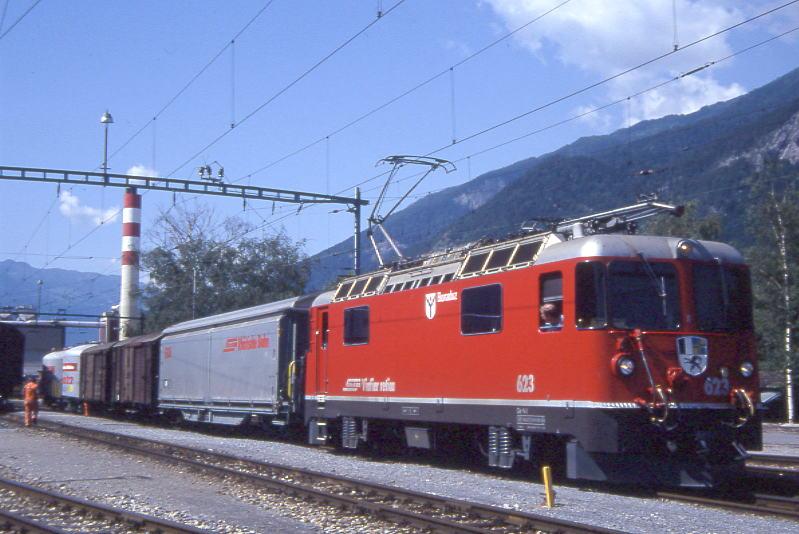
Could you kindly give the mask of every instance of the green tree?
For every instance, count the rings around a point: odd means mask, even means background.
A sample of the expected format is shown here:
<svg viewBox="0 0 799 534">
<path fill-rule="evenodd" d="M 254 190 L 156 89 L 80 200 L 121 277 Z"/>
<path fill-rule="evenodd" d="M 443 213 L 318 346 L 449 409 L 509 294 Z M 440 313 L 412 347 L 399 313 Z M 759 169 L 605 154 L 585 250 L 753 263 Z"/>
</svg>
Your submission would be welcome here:
<svg viewBox="0 0 799 534">
<path fill-rule="evenodd" d="M 797 363 L 797 322 L 799 318 L 799 173 L 785 164 L 772 162 L 764 165 L 763 170 L 751 179 L 752 202 L 748 215 L 748 224 L 754 239 L 754 244 L 747 254 L 751 265 L 755 300 L 755 318 L 761 358 L 766 366 L 784 371 L 786 384 L 786 402 L 788 421 L 794 421 L 793 372 Z"/>
<path fill-rule="evenodd" d="M 293 242 L 283 233 L 269 234 L 256 232 L 253 226 L 239 219 L 229 218 L 219 223 L 212 210 L 200 205 L 190 209 L 178 206 L 167 212 L 163 212 L 150 236 L 156 246 L 143 254 L 142 264 L 149 272 L 149 280 L 143 296 L 148 331 L 158 330 L 168 325 L 196 317 L 201 317 L 296 296 L 303 292 L 309 273 L 307 258 L 302 250 L 303 242 Z"/>
<path fill-rule="evenodd" d="M 693 200 L 685 204 L 685 210 L 681 217 L 667 216 L 661 216 L 651 219 L 642 230 L 645 234 L 708 240 L 720 240 L 722 232 L 722 219 L 719 213 L 714 212 L 704 216 L 699 216 L 698 203 Z"/>
</svg>

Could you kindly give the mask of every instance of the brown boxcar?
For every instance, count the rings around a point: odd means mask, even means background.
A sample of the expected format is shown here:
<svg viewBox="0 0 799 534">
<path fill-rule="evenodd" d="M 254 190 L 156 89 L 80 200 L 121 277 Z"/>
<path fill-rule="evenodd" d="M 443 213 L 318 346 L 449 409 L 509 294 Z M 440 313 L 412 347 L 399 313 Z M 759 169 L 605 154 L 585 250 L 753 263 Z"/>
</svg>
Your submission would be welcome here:
<svg viewBox="0 0 799 534">
<path fill-rule="evenodd" d="M 156 407 L 158 387 L 157 383 L 160 339 L 162 335 L 160 332 L 130 338 L 119 342 L 114 345 L 111 351 L 112 379 L 111 401 L 122 406 L 144 410 Z"/>
<path fill-rule="evenodd" d="M 111 388 L 113 380 L 111 364 L 112 347 L 117 343 L 107 343 L 95 346 L 84 351 L 81 356 L 80 379 L 83 400 L 90 402 L 107 404 L 111 402 Z"/>
<path fill-rule="evenodd" d="M 8 399 L 12 394 L 15 388 L 22 381 L 24 348 L 25 342 L 24 335 L 15 328 L 8 325 L 0 324 L 0 406 L 3 402 L 3 399 Z"/>
</svg>

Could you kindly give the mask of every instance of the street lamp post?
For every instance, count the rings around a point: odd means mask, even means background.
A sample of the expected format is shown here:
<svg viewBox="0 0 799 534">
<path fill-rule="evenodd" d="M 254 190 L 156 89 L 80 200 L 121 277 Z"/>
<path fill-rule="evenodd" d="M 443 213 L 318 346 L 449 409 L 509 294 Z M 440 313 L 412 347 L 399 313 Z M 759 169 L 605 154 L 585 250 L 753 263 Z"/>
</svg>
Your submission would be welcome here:
<svg viewBox="0 0 799 534">
<path fill-rule="evenodd" d="M 37 280 L 37 299 L 36 320 L 37 325 L 40 319 L 41 307 L 41 299 L 42 287 L 44 282 L 40 279 L 41 280 Z"/>
<path fill-rule="evenodd" d="M 107 183 L 108 179 L 107 175 L 108 173 L 108 130 L 109 124 L 113 124 L 114 121 L 112 115 L 106 110 L 102 116 L 100 121 L 104 126 L 104 151 L 103 168 L 103 172 L 105 176 L 105 180 Z"/>
</svg>

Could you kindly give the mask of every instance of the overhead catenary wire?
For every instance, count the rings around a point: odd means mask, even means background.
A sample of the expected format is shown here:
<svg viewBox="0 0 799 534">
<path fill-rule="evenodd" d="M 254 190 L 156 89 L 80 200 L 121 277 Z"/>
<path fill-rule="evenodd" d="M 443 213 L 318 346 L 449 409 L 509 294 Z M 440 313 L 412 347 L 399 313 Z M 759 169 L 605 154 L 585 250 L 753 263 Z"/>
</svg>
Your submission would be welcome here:
<svg viewBox="0 0 799 534">
<path fill-rule="evenodd" d="M 241 178 L 251 177 L 269 169 L 323 142 L 327 138 L 335 136 L 350 128 L 435 81 L 448 74 L 454 69 L 467 63 L 508 39 L 529 27 L 533 24 L 567 4 L 573 0 L 564 0 L 550 9 L 538 15 L 520 26 L 492 41 L 459 61 L 419 82 L 394 97 L 367 111 L 336 129 L 310 142 L 247 174 Z"/>
<path fill-rule="evenodd" d="M 659 55 L 605 78 L 555 98 L 526 111 L 509 118 L 459 139 L 455 143 L 443 145 L 424 154 L 426 156 L 430 156 L 486 134 L 557 104 L 589 91 L 651 64 L 678 53 L 703 42 L 728 32 L 792 5 L 799 3 L 799 0 L 792 0 L 712 33 L 704 36 L 680 48 L 676 51 L 670 51 Z M 793 29 L 767 39 L 738 52 L 740 54 L 784 36 L 797 30 Z M 343 192 L 356 187 L 361 186 L 385 176 L 386 171 L 361 181 L 343 190 Z M 719 59 L 715 63 L 722 62 L 734 56 L 732 55 Z M 706 68 L 714 64 L 713 62 L 708 62 L 701 68 Z"/>
<path fill-rule="evenodd" d="M 10 0 L 5 0 L 2 12 L 2 14 L 0 14 L 0 32 L 3 32 L 2 31 L 7 13 Z"/>
<path fill-rule="evenodd" d="M 366 32 L 373 26 L 390 14 L 403 4 L 407 0 L 399 0 L 384 13 L 383 16 L 373 20 L 307 69 L 298 76 L 244 116 L 238 123 L 237 127 L 246 122 L 265 108 L 309 75 Z M 169 173 L 166 177 L 171 177 L 207 150 L 229 135 L 234 129 L 227 129 L 220 134 L 197 151 Z"/>
<path fill-rule="evenodd" d="M 632 94 L 582 112 L 514 138 L 470 154 L 452 161 L 456 163 L 466 160 L 470 162 L 472 158 L 540 133 L 623 103 L 630 98 L 636 98 L 667 85 L 678 81 L 685 77 L 685 72 Z M 721 58 L 705 63 L 708 68 L 765 45 L 799 30 L 799 26 L 786 31 L 733 52 Z M 352 187 L 363 185 L 385 175 L 387 171 L 361 182 Z M 295 214 L 289 213 L 268 224 L 273 225 Z M 398 182 L 414 178 L 422 173 L 416 173 L 398 180 Z M 238 236 L 243 236 L 260 229 L 260 227 L 256 227 Z M 378 190 L 381 186 L 376 186 L 366 191 Z M 344 189 L 336 194 L 341 194 L 349 189 Z M 314 205 L 308 208 L 313 209 Z"/>
<path fill-rule="evenodd" d="M 4 32 L 0 33 L 0 41 L 4 38 L 25 18 L 34 8 L 40 4 L 41 0 L 36 0 L 33 4 L 18 17 Z M 4 18 L 5 16 L 5 8 L 4 10 Z M 7 10 L 7 3 L 6 8 Z"/>
<path fill-rule="evenodd" d="M 465 142 L 505 126 L 526 117 L 596 88 L 628 74 L 709 40 L 797 3 L 799 0 L 792 0 L 785 3 L 695 40 L 675 50 L 664 53 L 578 89 L 495 124 L 471 134 L 451 144 L 445 145 L 424 155 L 429 156 L 447 149 L 454 145 Z"/>
<path fill-rule="evenodd" d="M 545 130 L 571 121 L 588 114 L 596 112 L 626 100 L 626 97 L 614 102 L 601 106 L 580 114 L 558 122 L 541 129 L 535 131 L 472 154 L 467 157 L 473 157 L 487 152 Z M 717 60 L 708 63 L 702 68 L 707 68 L 768 43 L 785 36 L 798 30 L 799 26 L 765 40 L 744 48 Z M 694 44 L 705 40 L 746 23 L 757 19 L 768 14 L 798 2 L 799 0 L 794 0 L 756 16 L 698 40 L 691 44 Z M 266 227 L 267 226 L 273 226 L 293 214 L 288 214 L 273 221 L 267 222 L 263 225 L 257 226 L 243 233 L 239 236 L 234 236 L 231 240 L 243 237 L 248 234 Z M 66 253 L 101 227 L 101 225 L 96 227 L 79 240 L 72 244 L 63 252 L 59 255 L 39 269 L 44 269 L 54 261 Z M 671 83 L 687 75 L 683 74 L 674 78 L 635 94 L 638 95 L 669 83 Z M 360 182 L 354 186 L 363 185 L 376 179 L 385 174 L 385 172 Z M 117 212 L 110 215 L 104 222 L 116 216 Z M 336 194 L 340 194 L 350 189 L 347 188 Z M 679 50 L 684 49 L 691 45 L 687 45 Z M 650 64 L 653 60 L 643 63 Z M 629 68 L 626 72 L 634 70 Z M 462 161 L 462 159 L 454 161 Z"/>
<path fill-rule="evenodd" d="M 595 107 L 591 109 L 538 129 L 526 134 L 471 154 L 463 158 L 454 161 L 458 162 L 483 154 L 487 152 L 561 125 L 567 123 L 626 101 L 628 97 L 624 97 L 604 105 Z M 748 52 L 799 30 L 798 26 L 734 52 L 716 60 L 705 63 L 708 67 L 717 65 L 734 57 Z M 629 97 L 637 97 L 683 78 L 683 75 L 679 75 L 647 88 L 634 94 Z M 67 252 L 101 227 L 97 226 L 77 242 L 71 245 L 62 254 Z M 360 182 L 353 187 L 364 185 L 386 174 L 387 171 L 378 175 Z M 292 215 L 291 213 L 265 224 L 271 226 Z M 265 226 L 261 225 L 247 231 L 236 237 L 240 238 Z M 120 210 L 108 216 L 113 219 Z M 341 194 L 350 189 L 348 188 L 335 194 Z M 54 262 L 57 257 L 47 263 Z M 799 0 L 795 0 L 789 3 L 795 3 Z M 409 179 L 414 176 L 410 176 L 403 179 Z"/>
<path fill-rule="evenodd" d="M 275 0 L 268 0 L 262 8 L 251 17 L 225 45 L 215 54 L 154 114 L 152 118 L 145 123 L 109 155 L 109 161 L 123 150 L 145 130 L 149 126 L 153 123 L 168 109 L 214 64 L 241 35 L 245 33 L 260 16 L 272 5 Z"/>
</svg>

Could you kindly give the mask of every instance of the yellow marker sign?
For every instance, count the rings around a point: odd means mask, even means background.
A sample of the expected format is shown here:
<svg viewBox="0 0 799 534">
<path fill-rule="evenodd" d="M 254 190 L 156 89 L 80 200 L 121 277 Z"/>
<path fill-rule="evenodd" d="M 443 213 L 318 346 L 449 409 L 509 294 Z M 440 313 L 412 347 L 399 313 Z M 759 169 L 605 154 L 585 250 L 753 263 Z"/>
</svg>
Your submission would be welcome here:
<svg viewBox="0 0 799 534">
<path fill-rule="evenodd" d="M 544 483 L 545 491 L 545 506 L 548 508 L 552 508 L 554 505 L 554 492 L 552 486 L 552 477 L 551 468 L 548 466 L 542 466 L 542 478 Z"/>
</svg>

